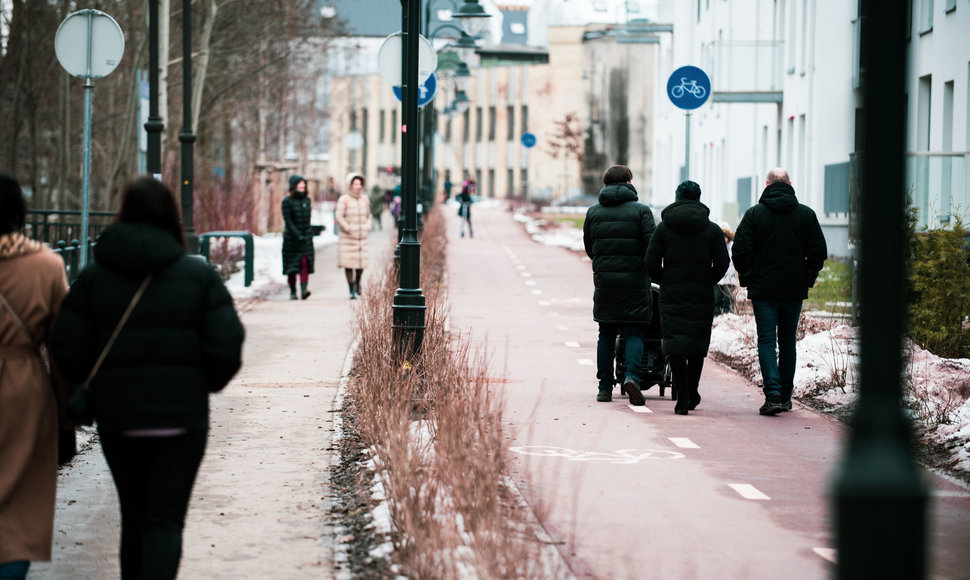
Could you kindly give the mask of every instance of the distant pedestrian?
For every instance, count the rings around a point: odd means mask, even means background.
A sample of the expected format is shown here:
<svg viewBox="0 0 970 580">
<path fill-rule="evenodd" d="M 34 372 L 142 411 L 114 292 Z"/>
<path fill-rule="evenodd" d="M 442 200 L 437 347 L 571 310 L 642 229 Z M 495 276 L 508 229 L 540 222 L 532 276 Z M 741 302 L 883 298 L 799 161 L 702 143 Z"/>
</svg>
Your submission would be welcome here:
<svg viewBox="0 0 970 580">
<path fill-rule="evenodd" d="M 469 178 L 464 181 L 461 191 L 457 198 L 460 204 L 458 214 L 461 219 L 460 232 L 461 237 L 464 237 L 466 223 L 468 228 L 469 237 L 473 237 L 471 214 L 471 207 L 476 185 L 473 179 Z"/>
<path fill-rule="evenodd" d="M 182 549 L 182 532 L 194 481 L 204 455 L 209 424 L 209 393 L 221 391 L 240 367 L 244 331 L 225 285 L 211 266 L 186 253 L 176 201 L 169 187 L 145 175 L 126 184 L 116 222 L 102 233 L 94 250 L 95 260 L 81 272 L 65 300 L 53 333 L 52 354 L 66 378 L 79 385 L 93 374 L 90 386 L 100 443 L 116 487 L 121 507 L 120 575 L 124 580 L 147 578 L 170 580 L 176 578 Z M 130 318 L 122 316 L 130 308 Z"/>
<path fill-rule="evenodd" d="M 372 219 L 372 229 L 382 230 L 382 215 L 385 208 L 384 193 L 380 187 L 375 185 L 372 189 L 369 198 L 370 208 Z"/>
<path fill-rule="evenodd" d="M 775 415 L 783 411 L 790 411 L 796 360 L 796 332 L 803 300 L 807 297 L 808 288 L 813 286 L 827 256 L 827 246 L 815 212 L 810 208 L 798 202 L 787 171 L 776 167 L 767 173 L 766 186 L 758 203 L 746 211 L 737 229 L 732 250 L 740 285 L 747 288 L 748 296 L 751 300 L 758 334 L 758 355 L 763 381 L 764 403 L 758 411 L 763 415 Z"/>
<path fill-rule="evenodd" d="M 592 261 L 594 287 L 593 304 L 593 317 L 599 327 L 597 346 L 597 371 L 598 387 L 597 402 L 608 402 L 612 400 L 616 338 L 621 333 L 626 340 L 624 355 L 626 369 L 623 386 L 631 404 L 641 406 L 646 403 L 640 388 L 643 335 L 646 326 L 650 323 L 652 310 L 651 281 L 643 263 L 655 225 L 651 208 L 638 202 L 637 192 L 632 183 L 632 173 L 628 167 L 616 165 L 606 170 L 597 203 L 588 208 L 583 228 L 585 252 Z"/>
<path fill-rule="evenodd" d="M 65 395 L 59 380 L 53 383 L 41 351 L 47 347 L 51 330 L 68 289 L 63 260 L 46 247 L 21 233 L 25 223 L 26 204 L 19 182 L 8 176 L 0 174 L 0 579 L 25 579 L 31 561 L 49 561 L 51 557 L 58 455 L 58 395 Z"/>
<path fill-rule="evenodd" d="M 709 220 L 710 209 L 700 202 L 701 190 L 698 184 L 688 179 L 677 186 L 675 202 L 664 209 L 661 214 L 662 219 L 652 237 L 646 257 L 646 263 L 652 280 L 660 285 L 660 309 L 663 351 L 670 361 L 674 392 L 677 398 L 675 413 L 685 416 L 700 403 L 699 384 L 705 358 L 709 349 L 713 316 L 713 298 L 712 289 L 728 268 L 730 261 L 722 232 L 718 226 Z"/>
<path fill-rule="evenodd" d="M 340 236 L 338 246 L 338 266 L 344 269 L 350 293 L 350 299 L 354 299 L 361 294 L 361 280 L 363 270 L 367 267 L 368 257 L 368 235 L 371 229 L 371 216 L 369 199 L 362 194 L 366 179 L 361 174 L 352 173 L 347 176 L 348 191 L 338 199 L 336 218 L 340 228 Z"/>
<path fill-rule="evenodd" d="M 451 178 L 446 178 L 443 185 L 444 197 L 444 202 L 446 203 L 450 200 L 453 184 L 450 179 Z"/>
<path fill-rule="evenodd" d="M 738 286 L 737 277 L 737 272 L 731 263 L 724 275 L 714 288 L 714 316 L 730 313 L 735 309 L 735 298 Z M 733 245 L 734 233 L 725 222 L 719 225 L 730 257 Z"/>
<path fill-rule="evenodd" d="M 297 300 L 296 281 L 299 274 L 300 290 L 299 298 L 306 300 L 311 294 L 308 288 L 309 275 L 314 272 L 314 260 L 315 256 L 311 223 L 312 207 L 307 192 L 307 183 L 301 175 L 292 175 L 289 179 L 289 195 L 283 199 L 281 208 L 284 224 L 282 251 L 283 272 L 287 277 L 291 300 Z"/>
</svg>

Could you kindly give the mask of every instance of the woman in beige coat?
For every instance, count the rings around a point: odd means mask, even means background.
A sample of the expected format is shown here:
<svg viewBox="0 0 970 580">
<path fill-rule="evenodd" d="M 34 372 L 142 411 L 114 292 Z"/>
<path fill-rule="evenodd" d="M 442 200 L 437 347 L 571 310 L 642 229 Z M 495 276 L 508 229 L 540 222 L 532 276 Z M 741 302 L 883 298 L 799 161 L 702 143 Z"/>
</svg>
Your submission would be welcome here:
<svg viewBox="0 0 970 580">
<path fill-rule="evenodd" d="M 0 578 L 25 578 L 30 561 L 50 561 L 55 503 L 57 464 L 58 407 L 52 381 L 39 348 L 47 342 L 62 301 L 68 290 L 63 261 L 47 247 L 23 235 L 26 207 L 19 183 L 8 176 L 0 175 L 0 318 Z"/>
<path fill-rule="evenodd" d="M 367 264 L 367 238 L 372 226 L 372 218 L 369 199 L 363 192 L 365 180 L 361 174 L 351 173 L 348 177 L 348 193 L 341 195 L 337 202 L 336 220 L 339 227 L 338 266 L 344 268 L 350 292 L 350 299 L 355 299 L 361 292 L 361 275 Z"/>
</svg>

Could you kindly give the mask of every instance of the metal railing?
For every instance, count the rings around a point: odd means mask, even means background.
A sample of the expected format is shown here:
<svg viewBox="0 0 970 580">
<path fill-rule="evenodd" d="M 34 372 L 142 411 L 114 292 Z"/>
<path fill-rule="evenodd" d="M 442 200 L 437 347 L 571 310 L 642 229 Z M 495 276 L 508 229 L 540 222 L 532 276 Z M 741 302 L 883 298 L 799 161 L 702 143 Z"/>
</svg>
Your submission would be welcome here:
<svg viewBox="0 0 970 580">
<path fill-rule="evenodd" d="M 25 235 L 31 238 L 48 244 L 54 252 L 62 257 L 69 282 L 73 283 L 80 272 L 80 255 L 81 239 L 80 211 L 72 210 L 28 210 L 25 222 Z M 88 247 L 89 256 L 96 243 L 97 238 L 110 224 L 115 216 L 115 212 L 94 211 L 89 212 Z"/>
</svg>

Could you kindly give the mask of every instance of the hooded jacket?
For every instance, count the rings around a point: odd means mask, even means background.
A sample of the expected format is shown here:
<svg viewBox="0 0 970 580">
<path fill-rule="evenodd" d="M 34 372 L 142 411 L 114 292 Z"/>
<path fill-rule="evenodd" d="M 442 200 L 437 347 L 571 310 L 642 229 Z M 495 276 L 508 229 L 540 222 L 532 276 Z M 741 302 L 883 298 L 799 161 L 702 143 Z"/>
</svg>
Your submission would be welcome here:
<svg viewBox="0 0 970 580">
<path fill-rule="evenodd" d="M 739 276 L 739 284 L 748 288 L 748 298 L 755 299 L 804 300 L 807 296 L 807 289 L 813 286 L 827 256 L 827 245 L 815 212 L 809 207 L 799 203 L 791 186 L 785 183 L 772 183 L 765 188 L 758 204 L 748 209 L 737 229 L 732 250 L 734 264 Z"/>
<path fill-rule="evenodd" d="M 593 320 L 602 323 L 650 324 L 651 319 L 651 301 L 650 280 L 644 264 L 644 259 L 655 225 L 651 209 L 638 201 L 637 190 L 629 182 L 606 185 L 599 193 L 598 203 L 588 209 L 583 227 L 585 252 L 592 261 L 594 286 L 593 307 Z"/>
<path fill-rule="evenodd" d="M 709 219 L 709 209 L 699 201 L 683 199 L 675 202 L 663 210 L 661 222 L 654 233 L 646 258 L 647 267 L 654 282 L 660 285 L 660 311 L 664 353 L 670 355 L 705 356 L 709 347 L 713 314 L 713 288 L 727 270 L 730 260 L 721 229 Z"/>
<path fill-rule="evenodd" d="M 53 355 L 65 377 L 79 384 L 85 380 L 143 279 L 150 273 L 153 277 L 91 384 L 95 407 L 95 417 L 101 429 L 183 428 L 204 429 L 208 426 L 208 393 L 221 390 L 240 367 L 244 331 L 227 290 L 214 269 L 199 258 L 187 256 L 173 234 L 151 225 L 122 223 L 106 229 L 94 250 L 95 261 L 86 267 L 72 286 L 55 327 L 51 347 Z"/>
</svg>

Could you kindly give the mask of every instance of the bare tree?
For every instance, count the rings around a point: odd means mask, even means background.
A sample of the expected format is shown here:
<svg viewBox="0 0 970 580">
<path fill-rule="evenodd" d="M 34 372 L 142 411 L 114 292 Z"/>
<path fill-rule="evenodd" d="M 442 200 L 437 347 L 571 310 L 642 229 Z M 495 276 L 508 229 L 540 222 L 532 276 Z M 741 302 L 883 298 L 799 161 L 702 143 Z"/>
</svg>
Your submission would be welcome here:
<svg viewBox="0 0 970 580">
<path fill-rule="evenodd" d="M 569 159 L 573 158 L 581 165 L 585 157 L 585 137 L 578 114 L 570 111 L 563 120 L 554 122 L 555 130 L 546 143 L 545 149 L 548 154 L 556 159 L 562 158 L 564 163 L 563 186 L 561 197 L 565 195 L 568 188 L 569 170 Z"/>
</svg>

